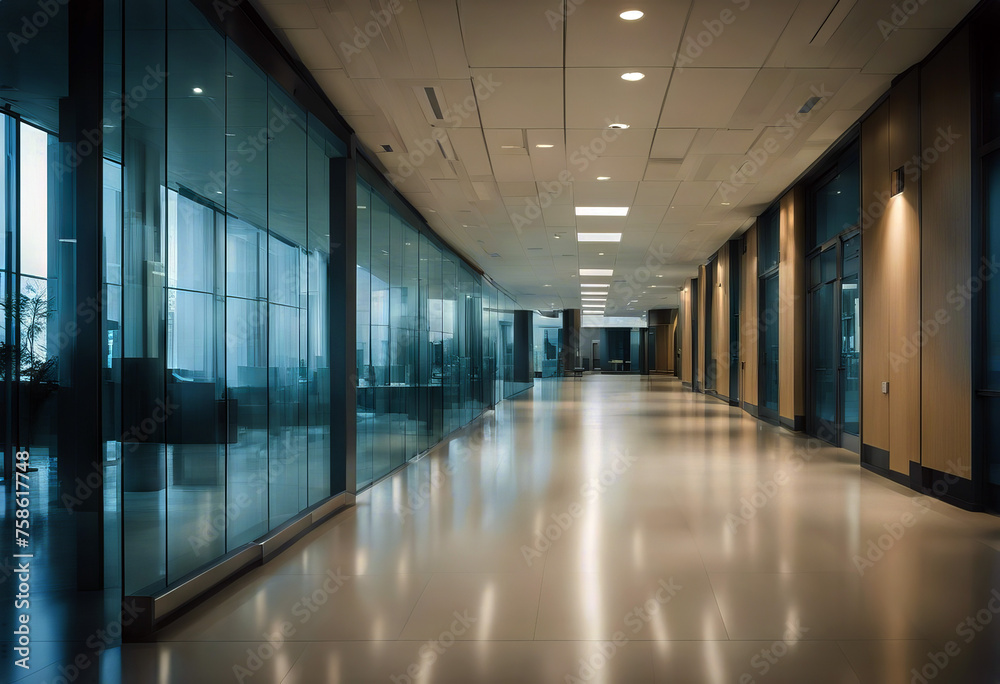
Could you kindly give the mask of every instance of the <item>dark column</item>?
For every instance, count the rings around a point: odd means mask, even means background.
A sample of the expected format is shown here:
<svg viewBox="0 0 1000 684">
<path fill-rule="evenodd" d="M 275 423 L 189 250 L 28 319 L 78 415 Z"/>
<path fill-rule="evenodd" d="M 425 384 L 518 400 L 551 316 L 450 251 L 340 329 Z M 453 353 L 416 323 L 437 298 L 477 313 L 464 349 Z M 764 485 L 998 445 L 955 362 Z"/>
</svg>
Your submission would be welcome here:
<svg viewBox="0 0 1000 684">
<path fill-rule="evenodd" d="M 533 343 L 533 311 L 514 311 L 513 339 L 513 358 L 514 364 L 513 381 L 520 383 L 533 383 L 534 372 L 532 359 Z"/>
<path fill-rule="evenodd" d="M 58 446 L 58 470 L 63 494 L 68 494 L 79 478 L 90 484 L 93 494 L 82 498 L 74 507 L 78 590 L 98 590 L 103 588 L 104 569 L 103 522 L 103 471 L 93 465 L 102 463 L 102 357 L 103 343 L 102 240 L 103 149 L 101 138 L 103 109 L 104 37 L 103 2 L 97 1 L 69 4 L 69 97 L 60 103 L 59 137 L 62 154 L 76 153 L 73 173 L 63 175 L 62 182 L 73 185 L 61 207 L 60 239 L 59 276 L 71 282 L 73 287 L 61 287 L 59 294 L 73 299 L 60 302 L 60 322 L 73 334 L 61 353 L 61 377 L 69 380 L 60 387 Z M 95 473 L 102 481 L 95 485 Z M 101 314 L 93 315 L 99 306 Z"/>
<path fill-rule="evenodd" d="M 639 366 L 641 375 L 649 375 L 650 367 L 650 356 L 648 346 L 648 329 L 639 329 L 640 341 L 639 345 L 640 357 Z"/>
<path fill-rule="evenodd" d="M 563 375 L 572 374 L 574 368 L 580 366 L 580 345 L 581 311 L 577 309 L 563 310 L 563 322 L 561 348 L 559 352 Z"/>
<path fill-rule="evenodd" d="M 357 233 L 357 182 L 354 146 L 352 140 L 350 158 L 331 160 L 331 221 L 329 282 L 331 359 L 331 430 L 332 438 L 331 469 L 331 493 L 356 493 L 356 432 L 357 388 L 356 363 Z"/>
</svg>

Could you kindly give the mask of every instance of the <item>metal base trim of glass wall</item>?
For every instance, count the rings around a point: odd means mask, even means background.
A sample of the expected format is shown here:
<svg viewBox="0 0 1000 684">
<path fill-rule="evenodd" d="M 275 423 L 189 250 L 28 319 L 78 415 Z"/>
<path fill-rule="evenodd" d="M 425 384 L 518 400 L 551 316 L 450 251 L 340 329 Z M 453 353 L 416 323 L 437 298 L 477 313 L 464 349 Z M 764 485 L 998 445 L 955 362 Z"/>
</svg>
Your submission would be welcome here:
<svg viewBox="0 0 1000 684">
<path fill-rule="evenodd" d="M 270 533 L 228 554 L 216 562 L 194 572 L 163 590 L 149 595 L 138 594 L 125 597 L 123 603 L 123 641 L 130 642 L 146 640 L 155 632 L 196 606 L 209 595 L 227 585 L 240 576 L 270 561 L 307 533 L 353 505 L 357 497 L 342 493 L 318 503 Z"/>
</svg>

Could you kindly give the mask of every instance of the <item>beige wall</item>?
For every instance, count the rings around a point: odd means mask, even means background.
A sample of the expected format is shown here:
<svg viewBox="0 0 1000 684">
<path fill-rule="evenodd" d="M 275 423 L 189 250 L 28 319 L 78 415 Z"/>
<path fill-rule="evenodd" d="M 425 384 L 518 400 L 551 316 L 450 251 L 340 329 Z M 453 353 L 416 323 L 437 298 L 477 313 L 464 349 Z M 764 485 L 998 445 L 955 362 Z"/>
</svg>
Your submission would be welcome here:
<svg viewBox="0 0 1000 684">
<path fill-rule="evenodd" d="M 681 349 L 679 376 L 682 381 L 688 383 L 692 383 L 692 358 L 691 354 L 692 342 L 691 329 L 692 331 L 691 307 L 692 279 L 687 279 L 679 298 L 680 305 L 679 309 L 678 324 L 681 328 L 680 343 Z"/>
<path fill-rule="evenodd" d="M 797 417 L 801 420 L 805 414 L 805 337 L 804 332 L 806 279 L 805 274 L 805 191 L 799 184 L 780 199 L 779 320 L 779 414 L 786 426 L 794 424 Z"/>
<path fill-rule="evenodd" d="M 861 148 L 864 219 L 863 245 L 862 400 L 862 439 L 864 444 L 889 452 L 889 469 L 908 475 L 910 461 L 920 462 L 920 432 L 913 427 L 920 424 L 920 361 L 918 348 L 910 349 L 905 340 L 915 339 L 920 323 L 920 183 L 915 174 L 906 178 L 903 193 L 890 198 L 890 177 L 893 170 L 903 167 L 920 152 L 919 109 L 919 74 L 914 70 L 894 88 L 888 100 L 863 124 Z M 889 382 L 889 394 L 882 393 L 882 382 Z"/>
</svg>

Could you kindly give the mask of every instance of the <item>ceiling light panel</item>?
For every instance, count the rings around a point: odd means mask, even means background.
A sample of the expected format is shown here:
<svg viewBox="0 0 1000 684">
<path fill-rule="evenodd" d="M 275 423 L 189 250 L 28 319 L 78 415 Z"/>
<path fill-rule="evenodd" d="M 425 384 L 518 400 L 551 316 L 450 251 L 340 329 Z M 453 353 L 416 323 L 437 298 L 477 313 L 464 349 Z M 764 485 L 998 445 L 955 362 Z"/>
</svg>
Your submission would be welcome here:
<svg viewBox="0 0 1000 684">
<path fill-rule="evenodd" d="M 629 207 L 581 207 L 579 206 L 574 209 L 577 216 L 592 216 L 615 217 L 624 217 L 628 215 Z"/>
<path fill-rule="evenodd" d="M 579 242 L 612 242 L 616 243 L 621 241 L 622 233 L 578 233 L 577 237 Z"/>
</svg>

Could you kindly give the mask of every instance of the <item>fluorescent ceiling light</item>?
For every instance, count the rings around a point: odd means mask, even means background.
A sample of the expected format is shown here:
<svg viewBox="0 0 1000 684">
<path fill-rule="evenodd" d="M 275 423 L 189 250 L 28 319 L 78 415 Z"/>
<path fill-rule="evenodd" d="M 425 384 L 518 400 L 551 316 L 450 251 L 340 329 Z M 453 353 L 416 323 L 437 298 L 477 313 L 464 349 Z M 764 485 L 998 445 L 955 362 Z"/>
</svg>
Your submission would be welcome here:
<svg viewBox="0 0 1000 684">
<path fill-rule="evenodd" d="M 581 301 L 586 302 L 605 302 L 608 300 L 605 298 L 582 298 Z"/>
<path fill-rule="evenodd" d="M 578 233 L 577 237 L 579 242 L 621 242 L 622 233 Z"/>
<path fill-rule="evenodd" d="M 594 284 L 581 284 L 580 287 L 583 288 L 601 288 L 605 289 L 609 288 L 609 284 Z"/>
<path fill-rule="evenodd" d="M 634 21 L 640 19 L 644 16 L 644 12 L 637 10 L 628 10 L 620 13 L 620 18 L 627 21 Z"/>
<path fill-rule="evenodd" d="M 628 215 L 629 207 L 575 207 L 575 214 L 578 216 L 592 216 L 615 217 L 624 217 Z"/>
<path fill-rule="evenodd" d="M 628 81 L 638 81 L 644 78 L 644 74 L 640 72 L 627 72 L 621 75 L 621 79 Z"/>
<path fill-rule="evenodd" d="M 545 149 L 552 148 L 555 146 L 552 144 L 536 144 L 535 147 Z"/>
<path fill-rule="evenodd" d="M 625 123 L 616 122 L 612 123 L 607 126 L 612 129 L 621 130 L 629 129 L 630 125 Z"/>
<path fill-rule="evenodd" d="M 580 269 L 580 276 L 588 276 L 609 277 L 613 275 L 613 269 Z"/>
</svg>

